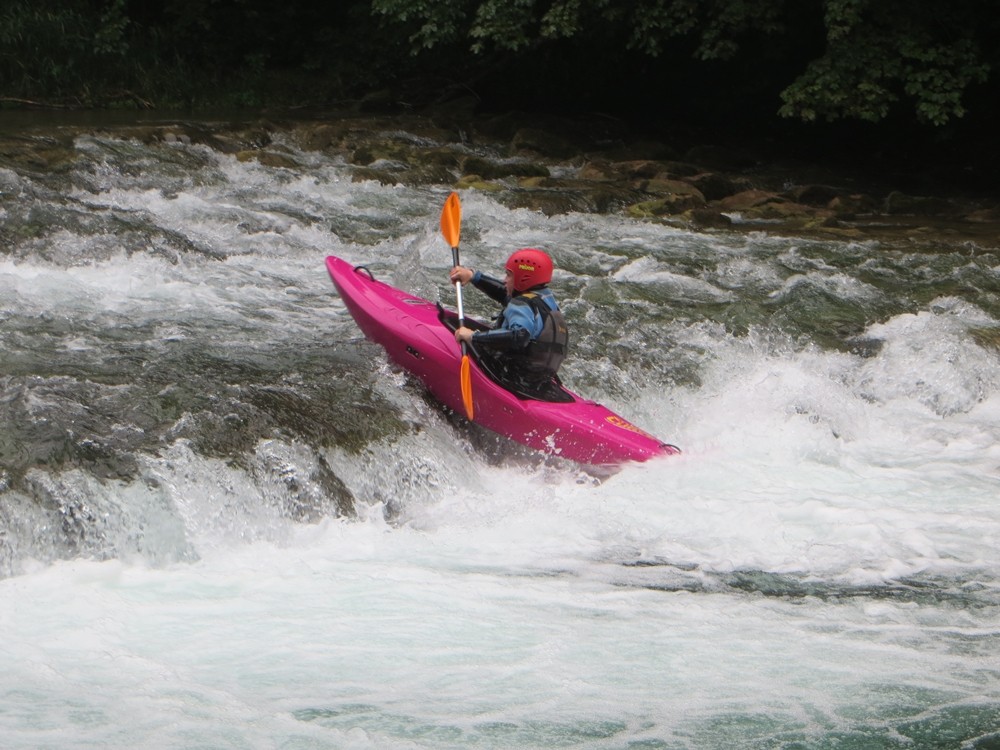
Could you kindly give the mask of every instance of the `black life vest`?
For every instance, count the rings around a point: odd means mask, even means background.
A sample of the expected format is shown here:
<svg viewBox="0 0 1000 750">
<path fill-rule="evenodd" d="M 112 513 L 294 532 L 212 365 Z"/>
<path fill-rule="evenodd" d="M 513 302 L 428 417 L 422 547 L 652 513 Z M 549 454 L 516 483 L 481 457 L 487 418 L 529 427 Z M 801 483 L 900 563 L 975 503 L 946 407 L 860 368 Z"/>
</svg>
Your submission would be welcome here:
<svg viewBox="0 0 1000 750">
<path fill-rule="evenodd" d="M 550 307 L 542 297 L 533 292 L 524 292 L 515 299 L 526 301 L 542 319 L 543 327 L 538 337 L 529 344 L 526 351 L 527 364 L 531 369 L 555 375 L 567 355 L 569 343 L 569 334 L 565 319 L 561 311 Z"/>
</svg>

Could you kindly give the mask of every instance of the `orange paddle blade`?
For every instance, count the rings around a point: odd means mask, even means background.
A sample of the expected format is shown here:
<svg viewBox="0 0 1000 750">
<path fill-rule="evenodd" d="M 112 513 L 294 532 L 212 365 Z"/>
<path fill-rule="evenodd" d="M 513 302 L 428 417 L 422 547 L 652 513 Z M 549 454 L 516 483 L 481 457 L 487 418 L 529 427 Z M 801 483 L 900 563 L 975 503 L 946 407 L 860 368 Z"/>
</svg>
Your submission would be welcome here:
<svg viewBox="0 0 1000 750">
<path fill-rule="evenodd" d="M 471 422 L 474 418 L 474 412 L 471 381 L 470 362 L 468 355 L 463 355 L 461 365 L 461 391 L 467 417 Z"/>
<path fill-rule="evenodd" d="M 455 249 L 459 244 L 461 221 L 461 206 L 458 194 L 453 191 L 446 200 L 442 210 L 441 219 L 441 231 L 449 246 Z"/>
</svg>

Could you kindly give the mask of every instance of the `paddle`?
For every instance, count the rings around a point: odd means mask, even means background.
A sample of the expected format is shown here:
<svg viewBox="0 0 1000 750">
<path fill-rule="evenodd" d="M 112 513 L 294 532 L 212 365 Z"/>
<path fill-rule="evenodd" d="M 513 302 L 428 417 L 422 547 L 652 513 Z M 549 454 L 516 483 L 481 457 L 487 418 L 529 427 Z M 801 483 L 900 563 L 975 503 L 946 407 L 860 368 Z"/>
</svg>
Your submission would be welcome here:
<svg viewBox="0 0 1000 750">
<path fill-rule="evenodd" d="M 446 200 L 442 210 L 441 219 L 441 231 L 447 243 L 451 247 L 453 266 L 460 265 L 458 248 L 460 235 L 461 221 L 461 206 L 458 194 L 452 191 Z M 461 393 L 467 417 L 471 421 L 474 415 L 470 366 L 466 342 L 461 343 L 462 356 L 460 375 Z M 455 284 L 457 301 L 458 323 L 460 327 L 464 325 L 464 315 L 462 299 L 462 283 L 458 280 Z"/>
</svg>

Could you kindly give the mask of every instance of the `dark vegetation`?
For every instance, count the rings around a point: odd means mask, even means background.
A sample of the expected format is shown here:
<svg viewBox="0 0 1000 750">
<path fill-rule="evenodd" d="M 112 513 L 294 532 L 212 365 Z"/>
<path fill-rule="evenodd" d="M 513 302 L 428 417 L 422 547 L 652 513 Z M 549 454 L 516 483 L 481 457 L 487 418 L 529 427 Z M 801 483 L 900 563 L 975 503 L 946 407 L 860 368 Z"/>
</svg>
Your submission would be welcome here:
<svg viewBox="0 0 1000 750">
<path fill-rule="evenodd" d="M 890 154 L 898 160 L 935 158 L 954 161 L 956 173 L 995 174 L 999 158 L 993 143 L 1000 107 L 1000 19 L 995 0 L 479 0 L 281 0 L 5 0 L 0 8 L 0 107 L 201 109 L 206 107 L 307 108 L 349 106 L 370 111 L 418 111 L 432 104 L 460 103 L 480 113 L 508 110 L 569 115 L 601 113 L 660 135 L 697 134 L 700 138 L 741 137 L 819 153 Z"/>
</svg>

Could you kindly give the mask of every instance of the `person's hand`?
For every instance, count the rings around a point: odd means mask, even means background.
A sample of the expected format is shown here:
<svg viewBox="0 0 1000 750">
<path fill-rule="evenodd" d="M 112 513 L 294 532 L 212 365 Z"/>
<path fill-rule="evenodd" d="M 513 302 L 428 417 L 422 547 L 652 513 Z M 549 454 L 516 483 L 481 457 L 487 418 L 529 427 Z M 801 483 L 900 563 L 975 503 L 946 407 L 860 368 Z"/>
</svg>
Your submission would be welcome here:
<svg viewBox="0 0 1000 750">
<path fill-rule="evenodd" d="M 474 274 L 474 270 L 461 266 L 454 266 L 450 272 L 449 277 L 452 284 L 459 282 L 464 285 L 468 284 L 471 280 Z"/>
<path fill-rule="evenodd" d="M 455 330 L 455 337 L 458 342 L 463 343 L 471 343 L 473 333 L 473 330 L 465 326 L 461 326 Z"/>
</svg>

